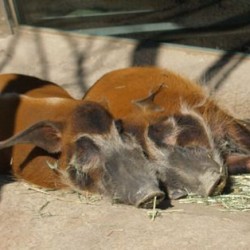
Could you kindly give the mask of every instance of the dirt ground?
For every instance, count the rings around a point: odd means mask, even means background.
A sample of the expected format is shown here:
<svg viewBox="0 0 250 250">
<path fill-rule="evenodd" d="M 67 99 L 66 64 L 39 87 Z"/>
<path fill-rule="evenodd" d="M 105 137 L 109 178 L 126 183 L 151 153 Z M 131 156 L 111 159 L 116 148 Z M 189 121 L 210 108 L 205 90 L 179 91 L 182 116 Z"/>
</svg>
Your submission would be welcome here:
<svg viewBox="0 0 250 250">
<path fill-rule="evenodd" d="M 177 249 L 249 249 L 250 243 L 250 212 L 225 212 L 218 206 L 211 207 L 200 204 L 181 204 L 175 201 L 171 207 L 160 211 L 160 215 L 153 221 L 148 217 L 148 210 L 134 208 L 130 206 L 113 204 L 109 201 L 98 196 L 93 196 L 88 198 L 80 197 L 74 193 L 38 190 L 23 183 L 10 183 L 4 186 L 1 198 L 0 223 L 0 241 L 1 249 L 92 249 Z"/>
<path fill-rule="evenodd" d="M 38 190 L 23 183 L 14 182 L 8 183 L 5 177 L 1 177 L 0 186 L 0 250 L 51 249 L 61 250 L 76 249 L 96 250 L 103 249 L 133 249 L 137 250 L 166 249 L 237 249 L 245 250 L 250 249 L 250 212 L 224 212 L 220 206 L 206 206 L 202 204 L 181 204 L 177 201 L 172 203 L 172 207 L 161 210 L 160 215 L 153 222 L 148 216 L 148 210 L 140 209 L 130 206 L 113 204 L 109 201 L 99 196 L 93 196 L 88 198 L 80 197 L 75 193 Z M 82 38 L 63 37 L 52 34 L 30 33 L 0 40 L 0 72 L 16 72 L 33 75 L 60 83 L 65 87 L 75 96 L 81 96 L 84 91 L 81 84 L 85 81 L 87 87 L 104 73 L 113 69 L 131 65 L 131 54 L 134 50 L 132 42 L 119 42 L 106 39 L 97 39 L 93 41 L 88 38 L 85 42 Z M 221 84 L 217 92 L 219 100 L 229 109 L 234 111 L 237 116 L 249 118 L 250 114 L 250 75 L 248 74 L 250 67 L 249 57 L 239 55 L 233 56 L 209 52 L 203 53 L 193 50 L 169 47 L 159 49 L 157 56 L 157 64 L 173 69 L 193 79 L 210 79 L 213 85 Z M 214 70 L 218 63 L 220 71 Z M 84 63 L 79 65 L 83 57 Z"/>
</svg>

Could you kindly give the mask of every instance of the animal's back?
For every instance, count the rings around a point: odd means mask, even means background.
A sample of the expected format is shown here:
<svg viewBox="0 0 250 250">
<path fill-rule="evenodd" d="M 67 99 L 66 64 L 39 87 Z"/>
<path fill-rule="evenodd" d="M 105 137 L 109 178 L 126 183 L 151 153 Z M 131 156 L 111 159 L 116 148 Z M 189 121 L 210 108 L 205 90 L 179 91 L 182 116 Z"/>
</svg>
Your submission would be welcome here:
<svg viewBox="0 0 250 250">
<path fill-rule="evenodd" d="M 168 114 L 177 113 L 183 103 L 189 105 L 197 105 L 203 101 L 206 95 L 205 94 L 201 87 L 182 77 L 170 71 L 154 67 L 134 67 L 113 71 L 105 75 L 94 84 L 87 93 L 84 98 L 87 100 L 93 100 L 103 102 L 107 102 L 107 105 L 114 116 L 121 118 L 126 116 L 135 110 L 135 102 L 145 98 L 155 92 L 159 91 L 155 96 L 154 103 L 164 108 Z"/>
<path fill-rule="evenodd" d="M 71 98 L 71 97 L 68 92 L 61 87 L 54 83 L 37 78 L 36 77 L 19 74 L 1 74 L 0 77 L 0 94 L 11 93 L 24 94 L 28 96 L 37 97 L 41 98 L 44 97 L 52 97 Z"/>
</svg>

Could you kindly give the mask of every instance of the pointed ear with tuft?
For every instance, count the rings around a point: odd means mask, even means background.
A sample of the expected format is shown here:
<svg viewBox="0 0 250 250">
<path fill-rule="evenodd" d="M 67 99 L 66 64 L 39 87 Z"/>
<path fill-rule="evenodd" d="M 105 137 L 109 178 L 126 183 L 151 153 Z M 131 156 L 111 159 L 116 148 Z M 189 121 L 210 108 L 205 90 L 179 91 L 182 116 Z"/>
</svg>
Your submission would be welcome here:
<svg viewBox="0 0 250 250">
<path fill-rule="evenodd" d="M 179 126 L 178 126 L 174 117 L 167 117 L 153 124 L 149 125 L 148 130 L 148 135 L 151 140 L 159 146 L 162 147 L 162 146 L 171 145 L 175 146 L 177 143 L 178 136 L 180 131 Z"/>
<path fill-rule="evenodd" d="M 18 144 L 33 144 L 36 146 L 41 148 L 50 153 L 56 153 L 61 151 L 62 144 L 61 137 L 62 133 L 62 129 L 63 127 L 61 123 L 57 122 L 46 121 L 42 121 L 35 124 L 23 131 L 15 135 L 4 141 L 0 141 L 0 149 L 6 148 Z"/>
<path fill-rule="evenodd" d="M 138 107 L 144 111 L 147 111 L 160 112 L 164 111 L 164 108 L 154 103 L 155 96 L 159 93 L 162 87 L 162 83 L 157 89 L 153 91 L 145 98 L 138 100 L 132 100 L 132 103 L 136 105 Z"/>
</svg>

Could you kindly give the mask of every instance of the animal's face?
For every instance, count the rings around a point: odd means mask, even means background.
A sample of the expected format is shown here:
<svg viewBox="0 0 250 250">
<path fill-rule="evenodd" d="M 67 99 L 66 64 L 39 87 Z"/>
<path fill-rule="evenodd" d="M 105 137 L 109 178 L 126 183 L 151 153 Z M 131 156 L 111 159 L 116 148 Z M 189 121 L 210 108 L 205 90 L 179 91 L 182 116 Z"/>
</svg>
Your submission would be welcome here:
<svg viewBox="0 0 250 250">
<path fill-rule="evenodd" d="M 115 123 L 111 123 L 108 133 L 102 134 L 79 134 L 76 139 L 67 145 L 66 155 L 61 158 L 62 164 L 67 164 L 64 168 L 67 177 L 73 186 L 81 190 L 86 189 L 91 191 L 103 193 L 111 197 L 115 201 L 135 205 L 138 207 L 145 207 L 150 206 L 155 195 L 160 202 L 164 197 L 164 193 L 159 189 L 159 185 L 152 165 L 146 158 L 140 145 L 132 137 L 124 135 L 120 135 Z"/>
<path fill-rule="evenodd" d="M 194 193 L 205 196 L 211 195 L 222 191 L 225 185 L 227 176 L 226 169 L 214 144 L 211 132 L 205 122 L 200 115 L 191 110 L 183 110 L 183 112 L 176 114 L 159 118 L 159 120 L 153 123 L 145 123 L 145 120 L 138 127 L 128 126 L 132 133 L 136 133 L 145 151 L 156 170 L 157 175 L 160 181 L 167 191 L 170 198 L 175 199 L 185 196 L 189 193 Z"/>
<path fill-rule="evenodd" d="M 193 147 L 165 146 L 156 147 L 156 154 L 158 155 L 157 162 L 157 170 L 158 178 L 166 189 L 170 198 L 173 199 L 177 199 L 185 196 L 190 193 L 206 196 L 217 194 L 221 192 L 225 186 L 227 175 L 226 171 L 217 153 L 202 147 Z"/>
<path fill-rule="evenodd" d="M 65 182 L 71 186 L 79 190 L 86 190 L 104 193 L 114 199 L 127 204 L 131 204 L 140 207 L 148 206 L 156 196 L 160 202 L 164 197 L 164 193 L 159 189 L 157 179 L 150 162 L 146 158 L 140 145 L 131 137 L 120 133 L 121 128 L 119 122 L 115 122 L 112 117 L 104 108 L 97 104 L 89 102 L 84 102 L 74 109 L 69 117 L 64 121 L 43 121 L 34 125 L 17 135 L 4 142 L 0 143 L 0 148 L 13 145 L 19 143 L 30 143 L 42 148 L 51 153 L 56 153 L 61 152 L 59 161 L 57 171 L 61 173 Z"/>
</svg>

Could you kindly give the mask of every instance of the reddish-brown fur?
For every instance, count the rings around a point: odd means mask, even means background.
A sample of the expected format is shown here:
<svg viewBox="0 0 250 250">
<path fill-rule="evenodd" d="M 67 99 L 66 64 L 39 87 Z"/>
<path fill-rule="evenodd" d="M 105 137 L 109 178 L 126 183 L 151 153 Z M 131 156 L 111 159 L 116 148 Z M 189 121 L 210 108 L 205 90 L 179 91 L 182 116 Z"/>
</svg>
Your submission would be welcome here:
<svg viewBox="0 0 250 250">
<path fill-rule="evenodd" d="M 37 78 L 23 75 L 13 74 L 4 74 L 0 76 L 0 90 L 1 94 L 0 105 L 1 106 L 0 110 L 2 119 L 3 119 L 0 125 L 0 140 L 3 140 L 25 129 L 36 122 L 46 119 L 57 120 L 64 120 L 74 107 L 75 107 L 76 103 L 64 89 L 53 83 L 41 80 Z M 4 149 L 0 151 L 1 171 L 12 168 L 12 171 L 15 177 L 25 180 L 30 183 L 36 184 L 43 187 L 53 188 L 57 187 L 58 188 L 64 186 L 58 178 L 58 174 L 50 169 L 46 164 L 46 161 L 53 163 L 57 157 L 56 155 L 51 155 L 41 149 L 35 149 L 35 145 L 17 145 L 10 149 Z M 63 101 L 58 105 L 52 105 L 48 103 L 46 98 L 55 97 L 63 99 Z M 30 154 L 30 159 L 26 164 L 25 161 Z M 58 112 L 51 112 L 52 107 Z"/>
<path fill-rule="evenodd" d="M 1 96 L 0 101 L 1 111 L 1 116 L 4 120 L 0 123 L 0 140 L 6 139 L 26 129 L 37 122 L 45 120 L 50 120 L 54 122 L 61 122 L 70 127 L 75 125 L 67 122 L 71 121 L 69 118 L 77 107 L 84 102 L 73 99 L 64 89 L 53 83 L 49 82 L 33 77 L 15 74 L 4 74 L 0 76 L 0 86 Z M 0 151 L 1 171 L 12 168 L 12 171 L 15 177 L 40 186 L 50 188 L 60 188 L 66 186 L 61 181 L 56 171 L 51 170 L 48 166 L 47 162 L 52 164 L 58 159 L 59 153 L 50 154 L 41 149 L 29 144 L 24 144 L 20 145 L 16 145 L 12 149 L 4 149 Z M 75 135 L 70 134 L 65 131 L 62 138 L 65 142 Z"/>
<path fill-rule="evenodd" d="M 132 68 L 111 72 L 100 79 L 90 90 L 83 101 L 72 99 L 67 92 L 55 84 L 31 77 L 12 74 L 0 76 L 0 114 L 2 122 L 0 126 L 0 140 L 4 140 L 10 137 L 12 142 L 16 140 L 14 135 L 22 131 L 27 131 L 32 124 L 37 123 L 41 128 L 39 134 L 32 137 L 31 142 L 35 140 L 35 144 L 26 144 L 16 145 L 11 148 L 0 150 L 0 170 L 11 167 L 15 176 L 37 185 L 49 188 L 61 188 L 71 184 L 81 188 L 96 191 L 98 181 L 103 175 L 102 171 L 106 169 L 115 182 L 119 183 L 117 176 L 112 176 L 113 167 L 116 163 L 117 153 L 107 161 L 107 166 L 97 169 L 93 167 L 86 177 L 84 170 L 78 175 L 79 168 L 74 164 L 70 165 L 69 154 L 72 160 L 76 151 L 80 160 L 88 165 L 89 160 L 94 161 L 100 159 L 94 141 L 90 143 L 83 135 L 83 141 L 79 140 L 82 144 L 79 151 L 75 138 L 82 134 L 89 134 L 108 135 L 112 125 L 112 117 L 98 105 L 93 102 L 98 102 L 109 110 L 115 118 L 121 119 L 123 123 L 121 129 L 134 135 L 139 141 L 150 159 L 154 159 L 157 151 L 147 138 L 151 139 L 157 145 L 167 144 L 171 146 L 177 146 L 177 150 L 173 157 L 168 159 L 169 150 L 162 149 L 166 154 L 166 162 L 178 160 L 181 165 L 185 164 L 185 157 L 194 156 L 193 160 L 205 161 L 216 169 L 220 161 L 217 156 L 217 150 L 228 164 L 230 173 L 249 171 L 250 127 L 246 121 L 238 121 L 218 106 L 215 101 L 208 97 L 201 87 L 171 72 L 157 68 Z M 137 159 L 136 155 L 141 153 L 137 146 L 133 151 L 133 145 L 129 150 L 125 149 L 126 155 L 121 158 L 121 168 L 126 165 L 127 157 L 134 151 L 135 167 L 138 161 L 140 166 L 149 165 L 143 158 Z M 156 188 L 155 179 L 151 174 L 150 167 L 146 167 L 143 171 L 142 167 L 132 178 L 146 170 L 143 178 L 148 180 L 154 187 L 152 193 L 162 196 Z M 216 150 L 212 150 L 215 164 L 206 156 L 212 146 Z M 69 183 L 62 181 L 61 172 L 68 169 L 67 176 Z M 172 186 L 172 191 L 178 190 L 178 186 L 182 186 L 182 179 L 175 178 L 179 184 Z M 49 167 L 57 162 L 59 161 L 60 171 L 54 170 Z M 224 187 L 225 175 L 221 172 L 222 178 L 218 192 Z M 140 186 L 140 182 L 134 182 L 135 194 Z M 201 151 L 201 157 L 198 156 L 199 148 L 205 147 L 208 151 Z M 5 148 L 9 140 L 0 143 L 0 147 Z M 100 145 L 105 146 L 102 142 L 112 143 L 103 137 Z M 177 151 L 179 147 L 187 147 L 187 151 Z M 136 197 L 134 201 L 124 201 L 133 204 L 138 201 Z M 117 185 L 114 190 L 111 184 L 110 190 L 116 193 Z M 43 139 L 43 141 L 36 141 L 36 136 Z M 193 175 L 198 177 L 203 170 Z M 165 171 L 165 167 L 160 167 L 159 171 Z M 86 157 L 82 150 L 87 149 Z M 221 175 L 218 171 L 215 180 Z M 123 172 L 117 168 L 118 175 Z M 54 143 L 44 146 L 49 141 Z M 193 147 L 198 151 L 188 150 Z M 61 144 L 65 145 L 61 152 Z M 111 146 L 116 149 L 116 143 Z M 88 152 L 89 147 L 94 150 Z M 192 166 L 192 159 L 188 164 Z M 170 165 L 173 171 L 175 166 Z M 120 193 L 124 191 L 123 186 Z M 45 120 L 45 123 L 38 123 Z M 98 117 L 94 116 L 99 113 Z"/>
<path fill-rule="evenodd" d="M 212 133 L 213 138 L 224 158 L 230 166 L 229 170 L 233 173 L 241 165 L 242 168 L 246 168 L 250 171 L 249 162 L 247 166 L 242 166 L 242 161 L 229 160 L 234 153 L 245 154 L 249 154 L 250 148 L 250 127 L 243 121 L 239 121 L 233 117 L 227 112 L 220 108 L 213 99 L 208 97 L 202 87 L 170 71 L 154 67 L 136 67 L 118 70 L 108 73 L 98 80 L 90 89 L 84 97 L 85 100 L 93 100 L 98 101 L 109 109 L 115 118 L 122 119 L 125 127 L 130 132 L 136 135 L 141 144 L 149 151 L 145 142 L 145 137 L 147 132 L 147 128 L 152 124 L 156 123 L 164 117 L 178 116 L 182 114 L 186 106 L 187 113 L 191 110 L 196 112 L 202 116 L 205 124 L 207 124 Z M 183 144 L 184 146 L 192 146 L 201 144 L 202 137 L 196 136 L 192 141 L 190 145 L 190 140 Z"/>
</svg>

